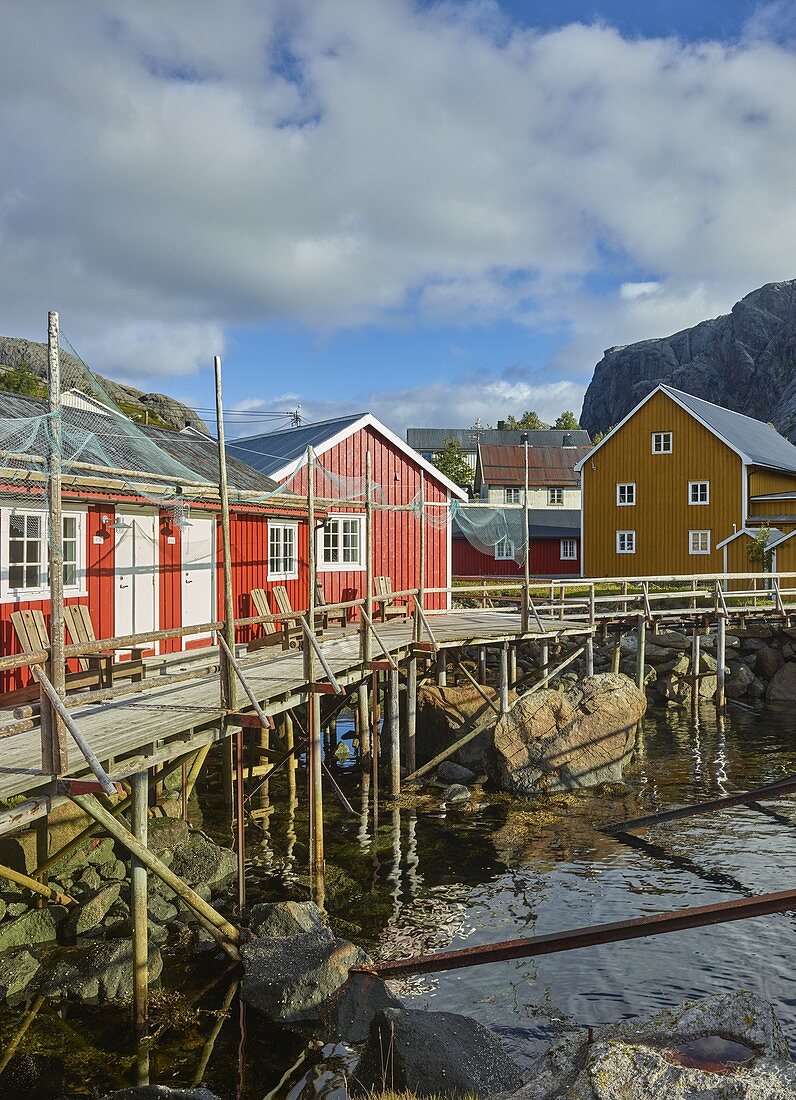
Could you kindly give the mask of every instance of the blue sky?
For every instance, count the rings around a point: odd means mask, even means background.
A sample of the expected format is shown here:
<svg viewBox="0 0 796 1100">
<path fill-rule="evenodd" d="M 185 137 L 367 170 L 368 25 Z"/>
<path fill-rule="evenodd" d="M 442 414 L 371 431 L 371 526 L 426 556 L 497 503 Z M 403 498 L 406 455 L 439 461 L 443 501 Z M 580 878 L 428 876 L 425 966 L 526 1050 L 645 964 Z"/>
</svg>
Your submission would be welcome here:
<svg viewBox="0 0 796 1100">
<path fill-rule="evenodd" d="M 551 419 L 566 407 L 578 410 L 591 373 L 606 346 L 666 334 L 723 311 L 759 284 L 796 275 L 796 219 L 791 181 L 796 175 L 796 3 L 729 1 L 450 0 L 435 4 L 404 0 L 230 0 L 224 7 L 200 1 L 185 21 L 180 0 L 157 5 L 91 0 L 70 15 L 54 0 L 4 11 L 8 61 L 0 77 L 0 148 L 12 170 L 0 200 L 0 332 L 41 339 L 47 308 L 58 308 L 68 338 L 99 372 L 180 397 L 201 410 L 212 408 L 212 355 L 222 353 L 231 434 L 281 423 L 270 414 L 300 406 L 307 420 L 369 408 L 402 434 L 407 425 L 485 422 L 531 407 Z M 52 31 L 44 46 L 38 31 L 45 13 Z"/>
</svg>

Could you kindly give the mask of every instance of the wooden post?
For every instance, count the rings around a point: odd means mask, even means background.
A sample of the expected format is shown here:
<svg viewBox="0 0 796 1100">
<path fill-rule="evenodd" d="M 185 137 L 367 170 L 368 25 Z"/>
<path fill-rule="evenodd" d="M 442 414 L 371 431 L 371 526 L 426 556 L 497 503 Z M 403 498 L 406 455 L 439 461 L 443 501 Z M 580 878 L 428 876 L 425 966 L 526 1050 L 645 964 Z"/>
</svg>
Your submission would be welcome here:
<svg viewBox="0 0 796 1100">
<path fill-rule="evenodd" d="M 419 568 L 418 601 L 420 608 L 425 612 L 425 577 L 426 535 L 425 496 L 425 482 L 424 471 L 420 470 L 420 521 L 419 542 Z M 419 621 L 417 625 L 418 629 L 417 634 L 419 639 L 420 627 Z"/>
<path fill-rule="evenodd" d="M 438 687 L 447 687 L 447 656 L 445 650 L 441 650 L 437 653 L 436 662 L 436 683 Z"/>
<path fill-rule="evenodd" d="M 726 705 L 725 692 L 726 635 L 726 620 L 723 613 L 719 613 L 717 624 L 717 648 L 716 652 L 717 666 L 717 676 L 716 707 L 719 714 L 723 713 Z"/>
<path fill-rule="evenodd" d="M 644 689 L 645 666 L 646 619 L 644 614 L 639 614 L 637 618 L 637 644 L 636 667 L 636 683 L 639 689 Z"/>
<path fill-rule="evenodd" d="M 594 675 L 594 654 L 593 635 L 590 635 L 586 642 L 585 660 L 586 668 L 586 676 L 590 677 Z"/>
<path fill-rule="evenodd" d="M 509 709 L 509 691 L 508 668 L 508 646 L 505 642 L 500 649 L 500 710 L 501 714 L 507 713 Z"/>
<path fill-rule="evenodd" d="M 621 630 L 617 630 L 613 639 L 612 659 L 611 670 L 613 674 L 618 674 L 620 670 L 621 650 Z"/>
<path fill-rule="evenodd" d="M 364 681 L 357 686 L 357 724 L 360 746 L 360 764 L 363 775 L 370 775 L 371 761 L 371 742 L 370 719 L 368 700 L 368 683 Z"/>
<path fill-rule="evenodd" d="M 133 853 L 131 857 L 131 909 L 133 948 L 133 1003 L 134 1025 L 138 1030 L 145 1025 L 148 1015 L 148 907 L 147 868 Z M 147 846 L 148 820 L 148 771 L 140 771 L 131 777 L 132 796 L 130 821 L 132 834 L 140 844 Z"/>
<path fill-rule="evenodd" d="M 541 680 L 541 686 L 546 688 L 549 681 L 549 673 L 548 669 L 549 663 L 549 643 L 545 640 L 541 646 L 541 656 L 543 672 Z"/>
<path fill-rule="evenodd" d="M 365 549 L 366 561 L 365 584 L 365 609 L 368 619 L 363 618 L 361 623 L 362 635 L 362 659 L 366 664 L 372 660 L 372 637 L 370 624 L 373 620 L 374 562 L 373 513 L 372 456 L 369 449 L 366 453 L 366 487 L 365 510 L 366 517 L 365 534 Z"/>
<path fill-rule="evenodd" d="M 400 722 L 399 699 L 399 682 L 398 671 L 390 668 L 389 675 L 389 709 L 390 731 L 390 772 L 389 793 L 391 798 L 396 798 L 400 796 L 401 790 L 400 756 Z"/>
<path fill-rule="evenodd" d="M 411 773 L 416 768 L 416 738 L 417 716 L 417 657 L 409 656 L 407 663 L 406 714 L 406 751 L 405 758 L 407 770 Z"/>
<path fill-rule="evenodd" d="M 244 731 L 242 727 L 237 727 L 235 734 L 235 812 L 236 834 L 237 882 L 237 892 L 238 914 L 242 915 L 245 908 L 245 798 L 244 783 Z"/>
<path fill-rule="evenodd" d="M 526 431 L 523 436 L 524 448 L 524 507 L 523 512 L 525 545 L 524 564 L 524 584 L 521 614 L 521 629 L 523 634 L 527 633 L 529 626 L 530 578 L 530 540 L 529 517 L 529 437 Z"/>
<path fill-rule="evenodd" d="M 324 895 L 323 878 L 325 854 L 324 849 L 322 764 L 322 740 L 320 695 L 310 689 L 307 702 L 309 743 L 308 750 L 309 793 L 310 871 L 314 900 L 322 909 Z M 312 447 L 308 446 L 307 453 L 308 574 L 307 620 L 310 631 L 315 632 L 315 586 L 317 574 L 316 556 L 315 503 L 315 455 Z M 315 682 L 315 662 L 313 645 L 305 643 L 303 648 L 305 682 L 310 685 Z"/>
<path fill-rule="evenodd" d="M 214 362 L 219 480 L 223 566 L 224 606 L 224 637 L 231 652 L 235 652 L 234 602 L 229 503 L 223 412 L 221 362 L 220 356 L 214 356 Z M 236 709 L 236 680 L 234 671 L 222 650 L 220 655 L 220 671 L 222 707 L 230 711 Z"/>
<path fill-rule="evenodd" d="M 699 682 L 700 650 L 700 640 L 698 627 L 695 622 L 692 631 L 691 660 L 691 704 L 692 710 L 696 710 L 698 704 Z"/>
<path fill-rule="evenodd" d="M 509 650 L 509 683 L 510 687 L 514 687 L 517 682 L 517 649 L 516 645 L 510 645 Z"/>
<path fill-rule="evenodd" d="M 48 542 L 49 579 L 51 616 L 50 631 L 51 642 L 49 667 L 51 681 L 59 697 L 64 699 L 66 691 L 66 667 L 64 653 L 65 640 L 63 578 L 62 457 L 61 392 L 59 350 L 59 324 L 57 311 L 48 313 L 48 389 L 49 429 Z M 45 772 L 56 775 L 65 772 L 68 767 L 68 757 L 66 727 L 47 697 L 42 696 L 41 714 L 48 715 L 42 726 L 42 767 Z"/>
<path fill-rule="evenodd" d="M 379 727 L 380 719 L 379 696 L 379 671 L 374 671 L 372 676 L 371 697 L 372 716 L 371 727 L 371 763 L 373 798 L 374 828 L 374 844 L 378 825 L 379 765 L 379 756 L 380 736 Z"/>
<path fill-rule="evenodd" d="M 486 685 L 487 681 L 487 660 L 486 662 L 487 651 L 486 646 L 480 646 L 478 650 L 478 662 L 479 670 L 478 672 L 479 680 L 482 685 Z"/>
</svg>

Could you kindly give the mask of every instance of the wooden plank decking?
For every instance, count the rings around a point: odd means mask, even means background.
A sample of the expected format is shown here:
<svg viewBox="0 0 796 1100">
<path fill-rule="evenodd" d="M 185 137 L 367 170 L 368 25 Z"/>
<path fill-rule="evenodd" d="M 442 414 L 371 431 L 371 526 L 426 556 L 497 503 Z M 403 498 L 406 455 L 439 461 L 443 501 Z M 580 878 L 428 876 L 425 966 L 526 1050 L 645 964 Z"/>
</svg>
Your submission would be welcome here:
<svg viewBox="0 0 796 1100">
<path fill-rule="evenodd" d="M 114 778 L 122 778 L 147 765 L 172 759 L 193 748 L 222 736 L 218 674 L 178 684 L 157 686 L 158 675 L 147 676 L 145 690 L 101 703 L 76 706 L 72 713 L 83 735 Z M 591 635 L 592 628 L 582 623 L 550 618 L 541 619 L 542 631 L 533 619 L 526 634 L 522 635 L 519 612 L 486 610 L 464 610 L 429 614 L 429 621 L 440 648 L 454 648 L 472 644 L 497 644 L 525 637 L 548 638 Z M 241 660 L 247 678 L 266 713 L 275 715 L 307 698 L 302 653 L 263 649 Z M 40 730 L 34 729 L 0 740 L 0 800 L 49 787 L 54 795 L 53 776 L 42 772 Z M 342 686 L 361 681 L 365 672 L 360 657 L 360 636 L 353 626 L 348 631 L 324 634 L 320 642 L 329 665 Z M 413 639 L 412 622 L 396 621 L 377 625 L 377 631 L 389 652 L 397 658 L 409 652 Z M 76 745 L 69 743 L 69 776 L 84 775 L 87 769 Z M 251 709 L 240 685 L 237 700 L 241 710 Z M 382 656 L 374 643 L 374 657 Z"/>
</svg>

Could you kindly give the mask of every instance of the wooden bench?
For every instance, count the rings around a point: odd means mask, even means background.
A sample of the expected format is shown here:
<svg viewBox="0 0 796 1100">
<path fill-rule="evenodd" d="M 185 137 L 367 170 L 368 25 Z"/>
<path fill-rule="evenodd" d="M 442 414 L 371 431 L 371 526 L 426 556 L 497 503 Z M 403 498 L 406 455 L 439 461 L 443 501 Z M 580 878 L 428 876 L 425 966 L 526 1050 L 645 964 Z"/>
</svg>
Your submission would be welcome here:
<svg viewBox="0 0 796 1100">
<path fill-rule="evenodd" d="M 23 653 L 31 653 L 43 650 L 50 651 L 51 642 L 42 610 L 22 610 L 11 612 L 11 622 Z M 84 688 L 99 688 L 103 686 L 103 678 L 102 661 L 91 659 L 87 662 L 87 668 L 82 668 L 78 671 L 66 673 L 66 690 Z M 38 698 L 40 689 L 35 682 L 26 687 L 10 693 L 6 698 L 16 703 Z"/>
<path fill-rule="evenodd" d="M 408 617 L 408 605 L 396 603 L 395 598 L 379 599 L 374 605 L 374 621 L 386 622 L 391 619 L 404 618 Z M 392 588 L 390 577 L 378 576 L 373 579 L 376 596 L 390 596 Z"/>
<path fill-rule="evenodd" d="M 144 648 L 129 647 L 130 659 L 123 661 L 117 660 L 115 648 L 97 655 L 80 656 L 78 660 L 81 670 L 85 671 L 92 667 L 92 662 L 97 662 L 101 669 L 105 686 L 112 686 L 114 682 L 120 679 L 128 679 L 139 683 L 145 678 L 145 668 L 143 658 Z M 97 641 L 89 609 L 85 604 L 64 606 L 64 623 L 73 644 L 93 644 Z"/>
</svg>

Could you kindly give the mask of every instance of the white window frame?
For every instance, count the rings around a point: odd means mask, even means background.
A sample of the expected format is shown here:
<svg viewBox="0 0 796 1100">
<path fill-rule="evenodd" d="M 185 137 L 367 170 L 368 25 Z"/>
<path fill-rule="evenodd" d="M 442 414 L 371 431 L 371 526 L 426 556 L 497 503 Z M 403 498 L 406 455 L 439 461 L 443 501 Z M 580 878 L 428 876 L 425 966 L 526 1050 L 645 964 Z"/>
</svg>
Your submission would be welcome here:
<svg viewBox="0 0 796 1100">
<path fill-rule="evenodd" d="M 653 455 L 670 454 L 673 452 L 673 432 L 670 430 L 652 432 L 651 443 L 651 450 Z M 664 445 L 668 442 L 668 446 Z"/>
<path fill-rule="evenodd" d="M 616 502 L 617 506 L 636 506 L 636 483 L 616 483 Z M 632 500 L 621 500 L 622 490 L 632 490 Z"/>
<path fill-rule="evenodd" d="M 268 521 L 268 570 L 267 577 L 268 581 L 293 580 L 298 579 L 298 524 L 275 521 Z M 292 534 L 293 549 L 291 569 L 272 570 L 271 538 L 278 533 L 280 543 L 279 556 L 283 566 L 285 562 L 285 544 L 284 533 L 289 530 Z"/>
<path fill-rule="evenodd" d="M 522 503 L 521 492 L 520 488 L 516 487 L 506 487 L 504 490 L 504 503 L 509 504 L 518 504 Z"/>
<path fill-rule="evenodd" d="M 710 530 L 689 530 L 689 555 L 709 555 L 711 552 L 711 534 Z M 695 548 L 695 536 L 699 536 L 701 542 L 701 536 L 706 536 L 706 549 Z"/>
<path fill-rule="evenodd" d="M 574 538 L 562 538 L 560 541 L 560 560 L 565 561 L 577 561 L 577 540 Z M 572 553 L 565 553 L 565 549 L 568 551 L 571 547 Z"/>
<path fill-rule="evenodd" d="M 11 603 L 50 599 L 50 591 L 48 570 L 49 530 L 47 513 L 38 509 L 14 507 L 0 509 L 0 602 Z M 40 573 L 43 583 L 35 587 L 10 587 L 9 566 L 10 519 L 12 515 L 19 516 L 36 515 L 41 521 L 41 552 Z M 70 510 L 63 511 L 63 520 L 74 519 L 76 523 L 76 584 L 64 585 L 64 597 L 87 597 L 86 558 L 86 512 Z"/>
<path fill-rule="evenodd" d="M 515 554 L 515 546 L 513 541 L 508 536 L 504 536 L 494 547 L 494 560 L 501 561 L 514 560 Z"/>
<path fill-rule="evenodd" d="M 564 502 L 564 488 L 559 486 L 552 487 L 548 487 L 548 507 L 556 507 L 563 506 Z M 554 495 L 560 495 L 560 499 L 553 499 Z"/>
<path fill-rule="evenodd" d="M 636 554 L 636 530 L 616 530 L 616 554 Z M 629 547 L 627 546 L 629 540 L 633 544 Z M 624 547 L 622 544 L 624 541 Z"/>
<path fill-rule="evenodd" d="M 700 481 L 689 481 L 688 498 L 689 505 L 694 506 L 702 506 L 709 505 L 710 501 L 710 482 L 705 479 Z M 706 495 L 704 500 L 694 499 L 694 491 L 705 485 Z"/>
<path fill-rule="evenodd" d="M 365 516 L 361 514 L 345 513 L 329 514 L 325 524 L 319 528 L 317 535 L 316 552 L 317 570 L 324 572 L 356 572 L 365 570 Z M 330 524 L 340 525 L 344 522 L 356 523 L 358 530 L 358 561 L 337 561 L 333 562 L 325 560 L 325 536 Z"/>
</svg>

